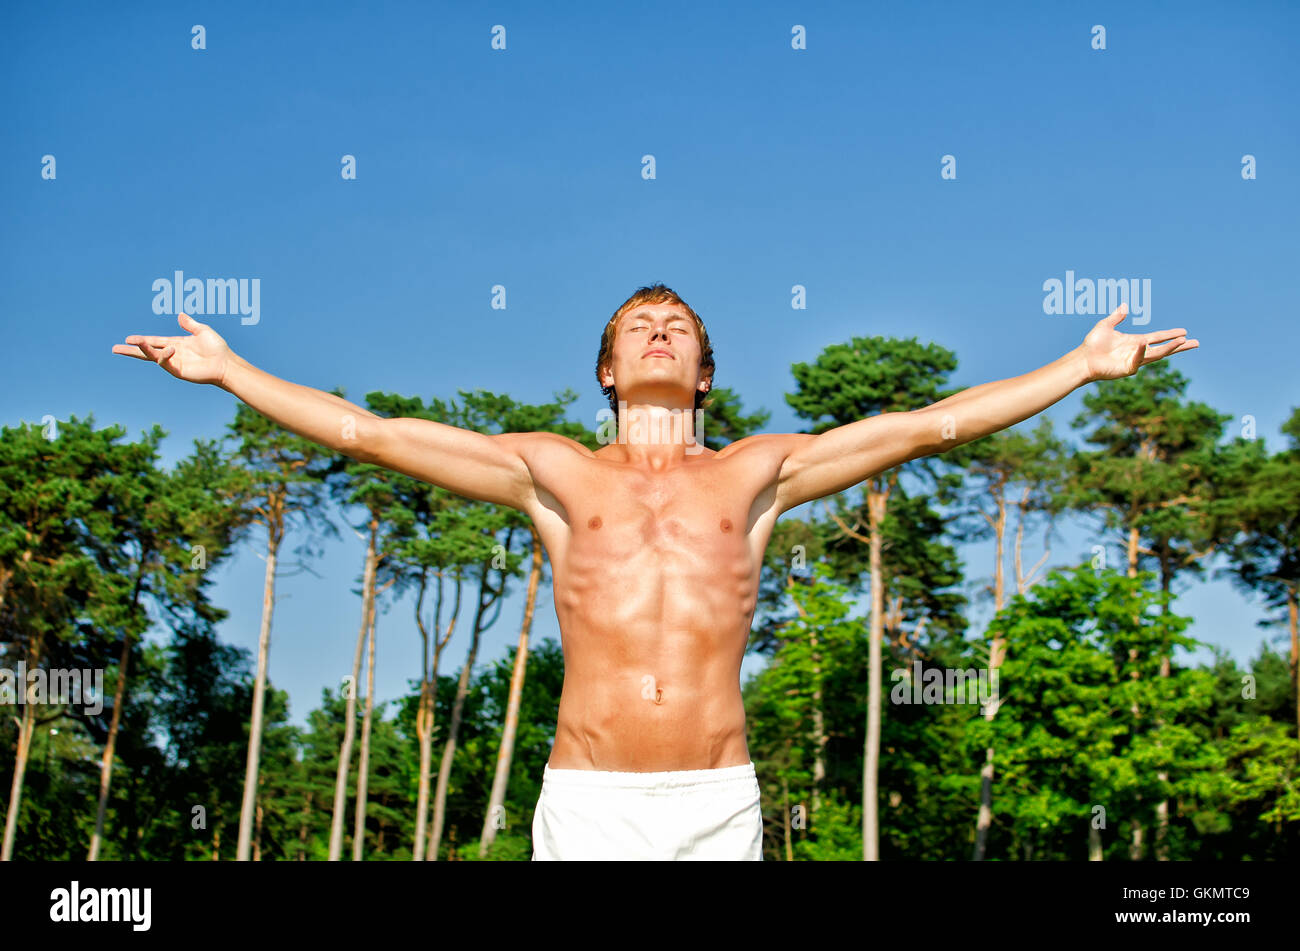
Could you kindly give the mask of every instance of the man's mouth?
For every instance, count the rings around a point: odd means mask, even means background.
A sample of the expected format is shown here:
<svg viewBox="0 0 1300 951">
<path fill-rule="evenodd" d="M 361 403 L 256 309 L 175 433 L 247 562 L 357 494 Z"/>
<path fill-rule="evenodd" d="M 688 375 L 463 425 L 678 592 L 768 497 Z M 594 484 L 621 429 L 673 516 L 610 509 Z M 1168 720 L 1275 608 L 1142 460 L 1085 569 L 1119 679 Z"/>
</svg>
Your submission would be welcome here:
<svg viewBox="0 0 1300 951">
<path fill-rule="evenodd" d="M 649 351 L 643 355 L 643 359 L 647 357 L 657 356 L 664 356 L 672 359 L 676 359 L 668 351 L 659 349 Z"/>
</svg>

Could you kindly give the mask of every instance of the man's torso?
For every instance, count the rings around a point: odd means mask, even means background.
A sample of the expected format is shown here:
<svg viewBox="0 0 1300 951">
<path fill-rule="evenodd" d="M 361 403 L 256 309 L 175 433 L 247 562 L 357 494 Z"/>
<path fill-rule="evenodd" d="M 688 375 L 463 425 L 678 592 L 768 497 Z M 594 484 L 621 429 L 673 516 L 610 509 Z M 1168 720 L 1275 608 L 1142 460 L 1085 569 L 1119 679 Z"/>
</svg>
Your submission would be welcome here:
<svg viewBox="0 0 1300 951">
<path fill-rule="evenodd" d="M 788 436 L 754 436 L 716 453 L 704 449 L 659 472 L 618 460 L 619 446 L 604 447 L 595 454 L 560 436 L 533 433 L 521 447 L 537 490 L 528 507 L 552 563 L 554 598 L 565 658 L 565 676 L 550 767 L 554 768 L 633 771 L 712 769 L 749 763 L 739 677 L 757 596 L 763 553 L 777 516 L 775 484 L 788 448 Z"/>
</svg>

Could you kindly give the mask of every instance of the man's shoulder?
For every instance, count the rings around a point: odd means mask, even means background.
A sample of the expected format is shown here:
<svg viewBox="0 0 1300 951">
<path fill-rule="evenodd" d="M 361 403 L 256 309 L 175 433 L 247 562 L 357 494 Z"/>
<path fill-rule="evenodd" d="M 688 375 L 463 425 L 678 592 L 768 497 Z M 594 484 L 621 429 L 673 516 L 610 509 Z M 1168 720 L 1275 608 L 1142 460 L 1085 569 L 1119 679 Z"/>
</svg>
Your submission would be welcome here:
<svg viewBox="0 0 1300 951">
<path fill-rule="evenodd" d="M 496 434 L 493 438 L 524 456 L 540 456 L 550 458 L 569 456 L 577 456 L 590 459 L 595 458 L 595 454 L 583 444 L 563 434 L 545 431 L 509 433 Z"/>
<path fill-rule="evenodd" d="M 762 433 L 748 436 L 730 443 L 718 452 L 718 458 L 743 455 L 747 456 L 754 455 L 768 456 L 773 455 L 785 456 L 807 440 L 815 438 L 808 434 L 792 433 Z"/>
</svg>

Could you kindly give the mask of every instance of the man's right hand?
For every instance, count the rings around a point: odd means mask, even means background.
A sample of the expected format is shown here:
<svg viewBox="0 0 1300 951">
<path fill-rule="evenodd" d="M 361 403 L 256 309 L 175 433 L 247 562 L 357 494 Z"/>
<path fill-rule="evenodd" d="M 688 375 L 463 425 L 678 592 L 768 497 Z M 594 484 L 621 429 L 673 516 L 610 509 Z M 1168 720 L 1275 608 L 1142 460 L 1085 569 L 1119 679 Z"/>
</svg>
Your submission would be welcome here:
<svg viewBox="0 0 1300 951">
<path fill-rule="evenodd" d="M 125 344 L 114 345 L 111 352 L 157 363 L 176 378 L 195 383 L 209 383 L 221 386 L 227 368 L 234 355 L 224 339 L 212 328 L 181 312 L 177 318 L 179 325 L 190 335 L 169 337 L 149 335 L 130 335 L 125 338 Z"/>
</svg>

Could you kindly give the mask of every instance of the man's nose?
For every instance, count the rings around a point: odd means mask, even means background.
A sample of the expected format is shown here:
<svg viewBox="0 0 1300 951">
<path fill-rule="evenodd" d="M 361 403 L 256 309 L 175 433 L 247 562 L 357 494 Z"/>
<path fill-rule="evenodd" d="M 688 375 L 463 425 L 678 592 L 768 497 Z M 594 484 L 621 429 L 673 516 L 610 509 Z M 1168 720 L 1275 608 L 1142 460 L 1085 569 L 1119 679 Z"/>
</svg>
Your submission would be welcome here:
<svg viewBox="0 0 1300 951">
<path fill-rule="evenodd" d="M 668 339 L 668 334 L 666 328 L 654 329 L 652 331 L 651 342 L 655 341 L 661 335 L 666 343 Z"/>
</svg>

